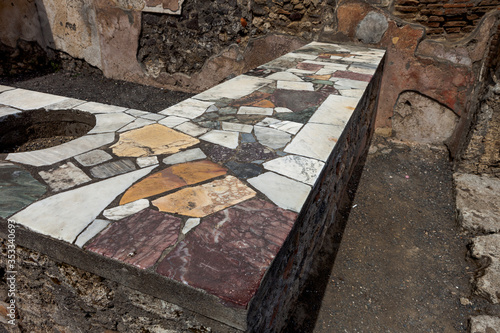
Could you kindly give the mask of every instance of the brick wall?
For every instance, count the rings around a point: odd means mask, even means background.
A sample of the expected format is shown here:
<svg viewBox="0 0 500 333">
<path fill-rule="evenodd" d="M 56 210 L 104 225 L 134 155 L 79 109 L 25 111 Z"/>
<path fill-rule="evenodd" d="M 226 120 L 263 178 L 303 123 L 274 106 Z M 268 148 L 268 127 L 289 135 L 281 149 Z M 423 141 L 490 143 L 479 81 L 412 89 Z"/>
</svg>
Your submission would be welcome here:
<svg viewBox="0 0 500 333">
<path fill-rule="evenodd" d="M 472 31 L 476 27 L 483 16 L 487 13 L 500 8 L 500 0 L 453 0 L 449 1 L 443 0 L 395 0 L 393 11 L 394 15 L 411 22 L 415 22 L 423 25 L 427 27 L 426 31 L 430 38 L 459 38 Z"/>
</svg>

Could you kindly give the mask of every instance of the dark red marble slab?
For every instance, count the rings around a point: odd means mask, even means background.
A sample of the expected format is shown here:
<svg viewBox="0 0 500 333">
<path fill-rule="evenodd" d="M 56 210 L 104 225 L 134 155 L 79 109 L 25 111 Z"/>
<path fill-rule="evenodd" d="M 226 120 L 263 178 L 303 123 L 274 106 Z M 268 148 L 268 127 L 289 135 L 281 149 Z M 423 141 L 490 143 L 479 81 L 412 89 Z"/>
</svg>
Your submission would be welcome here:
<svg viewBox="0 0 500 333">
<path fill-rule="evenodd" d="M 373 75 L 357 73 L 348 71 L 339 71 L 341 70 L 334 72 L 331 77 L 335 77 L 349 79 L 361 81 L 370 82 L 371 79 Z"/>
<path fill-rule="evenodd" d="M 181 224 L 181 219 L 149 208 L 146 208 L 140 212 L 128 217 L 113 223 L 109 228 L 105 230 L 91 243 L 86 248 L 86 249 L 111 258 L 145 269 L 154 265 L 166 248 L 173 245 L 177 242 Z"/>
<path fill-rule="evenodd" d="M 262 278 L 290 231 L 298 214 L 280 208 L 272 204 L 259 199 L 252 199 L 212 215 L 202 220 L 201 224 L 188 234 L 185 239 L 178 244 L 176 248 L 161 261 L 157 269 L 158 273 L 196 288 L 202 289 L 235 306 L 246 307 L 258 288 Z"/>
</svg>

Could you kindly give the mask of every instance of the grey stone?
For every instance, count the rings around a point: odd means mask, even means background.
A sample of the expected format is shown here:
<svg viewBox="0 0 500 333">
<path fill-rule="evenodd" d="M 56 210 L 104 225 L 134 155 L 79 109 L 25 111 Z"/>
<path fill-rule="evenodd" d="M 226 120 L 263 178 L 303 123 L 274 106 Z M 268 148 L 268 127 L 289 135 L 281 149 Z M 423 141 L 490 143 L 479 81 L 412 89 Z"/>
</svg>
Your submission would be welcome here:
<svg viewBox="0 0 500 333">
<path fill-rule="evenodd" d="M 470 231 L 489 232 L 500 232 L 500 202 L 498 198 L 500 198 L 500 179 L 486 176 L 484 175 L 480 176 L 471 174 L 460 174 L 456 173 L 454 176 L 456 191 L 456 203 L 459 216 L 459 220 L 464 228 Z"/>
<path fill-rule="evenodd" d="M 485 273 L 475 279 L 476 290 L 478 294 L 485 297 L 494 304 L 500 303 L 500 234 L 492 234 L 485 236 L 478 236 L 473 239 L 472 256 L 477 259 L 485 257 L 489 258 L 491 264 L 483 270 Z"/>
<path fill-rule="evenodd" d="M 76 156 L 75 158 L 81 165 L 86 166 L 91 166 L 102 163 L 111 159 L 113 159 L 111 155 L 102 150 L 95 150 Z"/>
<path fill-rule="evenodd" d="M 255 126 L 254 129 L 255 135 L 257 139 L 262 145 L 275 149 L 281 148 L 285 146 L 289 143 L 291 139 L 290 135 L 284 132 L 274 129 L 265 127 Z"/>
<path fill-rule="evenodd" d="M 120 160 L 118 161 L 114 161 L 99 165 L 91 169 L 91 173 L 94 177 L 101 178 L 108 178 L 117 175 L 132 171 L 136 169 L 135 164 L 130 160 Z"/>
<path fill-rule="evenodd" d="M 383 14 L 372 11 L 365 16 L 365 17 L 358 25 L 356 31 L 356 37 L 364 43 L 373 44 L 380 42 L 384 34 L 388 28 L 388 24 L 387 19 Z"/>
<path fill-rule="evenodd" d="M 451 136 L 458 122 L 458 116 L 450 109 L 442 105 L 436 101 L 424 95 L 412 91 L 401 93 L 397 101 L 394 111 L 394 115 L 392 119 L 393 129 L 394 136 L 398 139 L 423 143 L 436 144 L 442 144 Z"/>
<path fill-rule="evenodd" d="M 40 171 L 39 174 L 46 182 L 51 188 L 54 192 L 65 190 L 87 182 L 91 181 L 91 178 L 89 177 L 81 170 L 72 163 L 68 161 L 68 163 L 60 165 L 61 166 L 45 171 Z"/>
<path fill-rule="evenodd" d="M 480 315 L 482 316 L 477 316 L 471 317 L 470 322 L 470 333 L 500 333 L 500 317 L 495 317 L 484 315 Z"/>
</svg>

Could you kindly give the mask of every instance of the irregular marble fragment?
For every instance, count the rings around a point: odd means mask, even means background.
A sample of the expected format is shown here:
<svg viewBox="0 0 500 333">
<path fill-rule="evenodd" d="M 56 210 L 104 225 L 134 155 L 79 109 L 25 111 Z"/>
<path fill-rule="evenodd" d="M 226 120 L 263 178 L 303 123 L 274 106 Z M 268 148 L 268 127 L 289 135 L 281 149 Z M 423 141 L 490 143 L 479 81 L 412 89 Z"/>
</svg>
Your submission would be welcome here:
<svg viewBox="0 0 500 333">
<path fill-rule="evenodd" d="M 156 156 L 149 156 L 145 157 L 140 157 L 136 159 L 136 162 L 139 167 L 142 168 L 153 165 L 159 164 L 158 157 Z"/>
<path fill-rule="evenodd" d="M 98 165 L 92 168 L 90 171 L 93 176 L 97 178 L 107 178 L 128 172 L 135 170 L 136 168 L 135 164 L 131 160 L 125 159 L 121 160 L 113 161 Z"/>
<path fill-rule="evenodd" d="M 207 157 L 204 153 L 200 148 L 193 148 L 195 149 L 191 149 L 180 152 L 167 157 L 162 162 L 168 165 L 188 162 L 196 160 L 204 159 Z"/>
<path fill-rule="evenodd" d="M 147 199 L 140 199 L 123 205 L 121 205 L 103 211 L 103 216 L 110 220 L 115 221 L 137 213 L 142 210 L 149 207 L 151 205 Z"/>
<path fill-rule="evenodd" d="M 326 124 L 309 123 L 304 126 L 284 150 L 285 152 L 318 159 L 325 162 L 330 155 L 334 147 L 344 128 L 343 126 L 339 126 Z"/>
<path fill-rule="evenodd" d="M 112 156 L 106 152 L 102 150 L 95 150 L 88 152 L 74 157 L 82 166 L 91 166 L 99 164 L 109 160 L 112 159 Z"/>
<path fill-rule="evenodd" d="M 175 127 L 175 129 L 184 133 L 191 136 L 196 137 L 205 133 L 209 131 L 209 129 L 199 126 L 191 122 L 185 122 Z"/>
<path fill-rule="evenodd" d="M 190 98 L 183 101 L 164 110 L 159 112 L 160 114 L 167 115 L 182 117 L 186 118 L 193 119 L 202 115 L 209 107 L 213 105 L 213 102 L 208 102 L 193 98 Z"/>
<path fill-rule="evenodd" d="M 99 114 L 95 115 L 96 121 L 96 125 L 87 133 L 91 134 L 98 133 L 114 132 L 132 122 L 137 119 L 136 118 L 127 114 L 123 113 L 109 113 L 105 114 Z"/>
<path fill-rule="evenodd" d="M 183 189 L 155 200 L 152 203 L 162 211 L 177 214 L 194 217 L 203 217 L 211 214 L 253 197 L 256 193 L 236 178 L 232 176 L 226 176 L 225 178 L 214 181 L 210 183 L 193 187 Z"/>
<path fill-rule="evenodd" d="M 225 166 L 226 166 L 235 174 L 237 178 L 241 179 L 245 179 L 258 176 L 258 175 L 262 173 L 262 168 L 259 166 L 253 163 L 239 163 L 234 161 L 230 161 L 225 164 Z"/>
<path fill-rule="evenodd" d="M 0 217 L 5 218 L 17 212 L 35 201 L 43 195 L 46 191 L 46 187 L 33 178 L 29 172 L 13 164 L 8 163 L 0 165 Z"/>
<path fill-rule="evenodd" d="M 182 187 L 187 185 L 191 185 L 226 174 L 227 170 L 223 167 L 207 160 L 202 161 L 190 162 L 172 166 L 155 173 L 139 182 L 128 189 L 120 200 L 120 205 L 122 205 L 136 200 L 146 198 Z"/>
<path fill-rule="evenodd" d="M 171 154 L 199 143 L 197 139 L 162 125 L 156 124 L 125 132 L 120 134 L 119 141 L 111 147 L 113 149 L 113 153 L 119 156 L 125 156 L 138 157 L 165 154 Z"/>
<path fill-rule="evenodd" d="M 288 155 L 264 163 L 263 166 L 268 170 L 278 173 L 296 180 L 313 186 L 315 182 L 324 166 L 324 163 L 318 160 L 295 155 Z"/>
<path fill-rule="evenodd" d="M 238 148 L 239 133 L 230 131 L 213 130 L 200 137 L 200 139 L 213 143 L 232 149 Z"/>
<path fill-rule="evenodd" d="M 284 147 L 289 143 L 291 139 L 291 135 L 285 132 L 276 129 L 258 126 L 254 126 L 255 135 L 258 141 L 263 145 L 274 149 L 278 149 Z"/>
<path fill-rule="evenodd" d="M 248 179 L 248 182 L 265 195 L 272 201 L 281 208 L 291 210 L 299 213 L 311 189 L 311 187 L 305 184 L 282 176 L 272 172 L 267 172 L 254 178 Z"/>
<path fill-rule="evenodd" d="M 55 192 L 71 188 L 84 183 L 91 181 L 90 177 L 72 163 L 68 161 L 68 163 L 60 165 L 59 167 L 50 169 L 46 171 L 40 171 L 39 174 L 46 182 L 50 187 Z"/>
<path fill-rule="evenodd" d="M 37 109 L 42 108 L 48 105 L 60 102 L 69 99 L 66 97 L 59 96 L 38 92 L 21 89 L 14 89 L 12 90 L 4 91 L 0 96 L 0 104 L 11 106 L 20 109 L 24 110 Z"/>
<path fill-rule="evenodd" d="M 272 204 L 259 199 L 252 199 L 216 213 L 204 219 L 202 223 L 189 233 L 183 241 L 160 262 L 156 272 L 196 288 L 200 288 L 226 301 L 241 307 L 246 307 L 260 285 L 261 279 L 279 250 L 291 229 L 298 214 L 281 209 Z"/>
<path fill-rule="evenodd" d="M 78 236 L 75 242 L 75 245 L 79 246 L 81 248 L 91 239 L 94 237 L 104 229 L 110 224 L 110 221 L 98 219 L 96 219 L 81 233 Z"/>
<path fill-rule="evenodd" d="M 181 219 L 170 215 L 147 208 L 135 214 L 114 223 L 94 239 L 85 249 L 135 266 L 144 269 L 153 266 L 160 257 L 163 251 L 170 246 L 173 246 L 177 241 L 181 224 Z"/>
<path fill-rule="evenodd" d="M 184 234 L 186 234 L 194 228 L 200 224 L 200 218 L 188 218 L 181 232 Z"/>
</svg>

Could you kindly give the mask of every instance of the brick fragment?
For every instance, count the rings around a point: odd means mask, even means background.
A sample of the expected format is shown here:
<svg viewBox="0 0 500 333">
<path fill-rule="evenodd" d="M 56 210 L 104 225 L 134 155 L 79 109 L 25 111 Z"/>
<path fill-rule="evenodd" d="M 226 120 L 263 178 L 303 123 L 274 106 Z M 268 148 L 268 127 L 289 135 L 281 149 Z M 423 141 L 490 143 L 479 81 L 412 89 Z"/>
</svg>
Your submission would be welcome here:
<svg viewBox="0 0 500 333">
<path fill-rule="evenodd" d="M 449 21 L 444 23 L 444 27 L 462 27 L 467 25 L 467 22 L 463 21 Z"/>
<path fill-rule="evenodd" d="M 396 5 L 395 8 L 397 11 L 405 13 L 408 12 L 419 12 L 418 7 L 406 6 L 400 6 Z"/>
<path fill-rule="evenodd" d="M 446 20 L 443 17 L 439 16 L 430 16 L 428 20 L 431 21 L 438 22 L 442 22 Z"/>
</svg>

